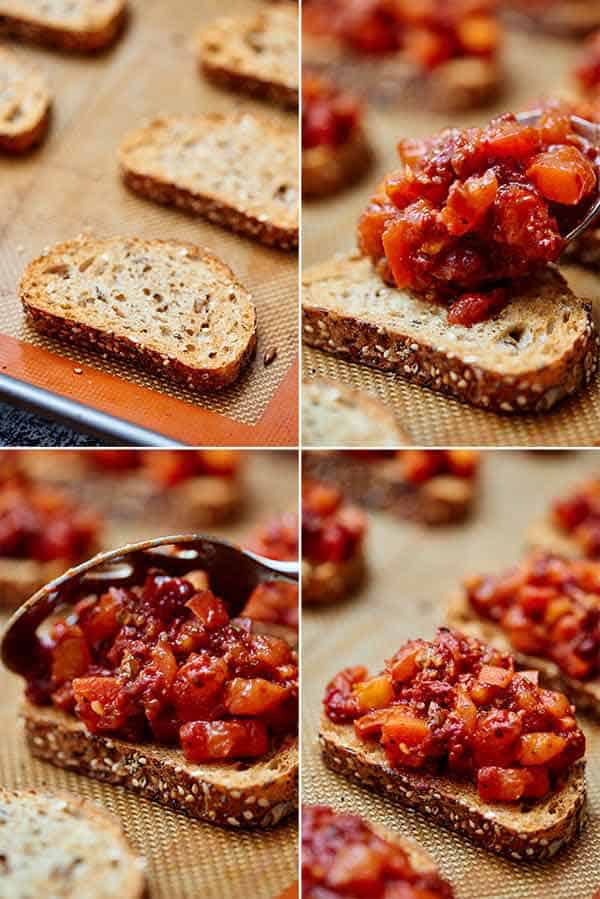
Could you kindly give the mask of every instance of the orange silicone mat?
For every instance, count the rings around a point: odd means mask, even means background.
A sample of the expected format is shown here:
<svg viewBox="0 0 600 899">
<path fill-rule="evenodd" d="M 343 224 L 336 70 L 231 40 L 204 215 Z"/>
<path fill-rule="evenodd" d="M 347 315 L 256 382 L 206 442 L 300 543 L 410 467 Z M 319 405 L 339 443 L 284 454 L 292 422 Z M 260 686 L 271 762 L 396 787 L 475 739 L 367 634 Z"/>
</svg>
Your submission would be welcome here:
<svg viewBox="0 0 600 899">
<path fill-rule="evenodd" d="M 285 899 L 292 899 L 294 892 L 289 887 L 297 878 L 297 828 L 293 818 L 270 831 L 244 832 L 222 829 L 189 819 L 117 787 L 100 783 L 31 758 L 25 746 L 18 718 L 18 708 L 22 693 L 22 680 L 0 668 L 0 784 L 9 788 L 64 789 L 98 802 L 119 817 L 132 844 L 146 858 L 150 899 L 276 899 L 285 890 Z M 259 523 L 270 516 L 296 506 L 298 487 L 296 452 L 249 452 L 244 471 L 245 501 L 241 516 L 229 525 L 205 529 L 211 533 L 243 542 Z M 127 526 L 121 521 L 109 521 L 103 542 L 106 547 L 157 535 L 156 527 L 145 522 L 140 510 L 140 518 Z M 168 533 L 172 525 L 165 519 L 161 533 Z"/>
<path fill-rule="evenodd" d="M 493 107 L 459 114 L 434 113 L 402 96 L 384 105 L 369 104 L 366 127 L 376 152 L 376 160 L 371 172 L 355 187 L 330 199 L 303 204 L 303 268 L 325 260 L 335 253 L 350 250 L 355 243 L 355 224 L 373 188 L 382 175 L 397 166 L 396 144 L 401 137 L 416 137 L 433 133 L 444 127 L 480 124 L 498 113 L 519 110 L 560 89 L 562 93 L 573 91 L 568 75 L 577 51 L 577 43 L 558 39 L 530 31 L 510 31 L 506 35 L 504 54 L 507 82 L 503 97 Z M 394 375 L 381 373 L 305 346 L 303 350 L 304 377 L 326 376 L 372 393 L 388 404 L 418 446 L 590 446 L 600 439 L 600 381 L 597 377 L 585 392 L 552 412 L 541 416 L 502 416 L 476 409 L 409 383 Z M 565 272 L 573 290 L 600 306 L 600 277 L 571 266 Z M 371 72 L 362 78 L 365 83 L 377 81 Z M 354 71 L 352 83 L 361 84 L 361 76 Z"/>
<path fill-rule="evenodd" d="M 126 32 L 110 51 L 95 57 L 70 55 L 22 44 L 18 49 L 23 56 L 47 72 L 55 99 L 50 137 L 39 149 L 21 159 L 0 158 L 0 353 L 3 372 L 41 387 L 49 384 L 43 373 L 51 368 L 50 389 L 184 442 L 293 445 L 297 442 L 297 417 L 287 408 L 296 404 L 295 377 L 290 377 L 279 422 L 268 409 L 297 357 L 297 256 L 261 245 L 177 210 L 159 206 L 130 193 L 121 182 L 115 153 L 126 131 L 159 114 L 253 109 L 296 126 L 296 114 L 213 87 L 198 72 L 195 45 L 196 31 L 219 15 L 251 12 L 260 8 L 260 0 L 230 0 L 225 9 L 217 0 L 201 0 L 194 4 L 181 0 L 130 0 L 131 15 Z M 18 296 L 18 281 L 27 263 L 47 247 L 82 233 L 100 236 L 123 235 L 183 239 L 205 247 L 224 260 L 251 291 L 257 307 L 259 335 L 256 358 L 238 382 L 221 393 L 202 395 L 126 365 L 39 336 L 24 320 Z M 264 353 L 276 349 L 276 361 L 264 366 Z"/>
<path fill-rule="evenodd" d="M 370 515 L 367 551 L 370 573 L 364 588 L 344 604 L 321 610 L 303 609 L 303 802 L 332 804 L 336 808 L 356 812 L 420 843 L 439 864 L 445 876 L 454 884 L 456 899 L 590 899 L 600 883 L 600 727 L 581 717 L 587 737 L 587 777 L 589 820 L 580 838 L 552 862 L 528 864 L 512 862 L 488 853 L 434 824 L 428 819 L 398 806 L 331 772 L 322 764 L 317 743 L 318 723 L 325 684 L 340 668 L 364 663 L 377 672 L 403 641 L 415 637 L 430 638 L 444 619 L 445 600 L 467 573 L 496 571 L 514 563 L 523 548 L 528 525 L 543 514 L 551 500 L 587 473 L 600 470 L 600 451 L 570 453 L 491 451 L 484 453 L 481 497 L 472 519 L 463 524 L 428 530 L 380 513 Z"/>
</svg>

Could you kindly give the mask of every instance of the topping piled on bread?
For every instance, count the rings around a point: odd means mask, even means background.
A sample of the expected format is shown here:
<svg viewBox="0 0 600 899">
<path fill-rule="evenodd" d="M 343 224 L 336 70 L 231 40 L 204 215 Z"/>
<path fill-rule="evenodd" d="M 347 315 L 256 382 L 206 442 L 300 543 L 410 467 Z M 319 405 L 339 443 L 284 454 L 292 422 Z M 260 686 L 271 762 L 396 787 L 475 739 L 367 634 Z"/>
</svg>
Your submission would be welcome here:
<svg viewBox="0 0 600 899">
<path fill-rule="evenodd" d="M 325 805 L 314 806 L 304 805 L 302 811 L 302 899 L 335 899 L 339 897 L 369 896 L 373 899 L 451 899 L 454 895 L 451 886 L 441 878 L 433 862 L 422 849 L 391 831 L 372 825 L 357 815 L 337 811 Z"/>
<path fill-rule="evenodd" d="M 582 772 L 585 738 L 573 716 L 573 708 L 564 695 L 539 688 L 535 672 L 516 673 L 514 658 L 484 643 L 442 628 L 433 641 L 413 640 L 405 644 L 387 661 L 383 672 L 370 676 L 364 666 L 343 669 L 328 685 L 324 699 L 325 710 L 320 737 L 325 762 L 331 767 L 385 793 L 401 803 L 420 809 L 440 824 L 458 830 L 493 851 L 531 858 L 545 858 L 574 836 L 580 824 L 585 793 Z M 545 841 L 550 836 L 555 841 L 551 850 Z"/>
<path fill-rule="evenodd" d="M 363 546 L 367 523 L 363 512 L 345 502 L 343 494 L 333 486 L 304 478 L 302 492 L 302 591 L 303 601 L 308 604 L 317 604 L 335 602 L 348 597 L 362 582 L 366 573 L 366 566 Z"/>
<path fill-rule="evenodd" d="M 242 615 L 262 624 L 274 626 L 282 635 L 296 640 L 299 620 L 298 593 L 298 585 L 283 581 L 273 581 L 258 585 L 251 594 L 243 610 Z M 284 561 L 294 561 L 298 559 L 298 520 L 295 514 L 289 513 L 273 519 L 258 529 L 248 548 L 258 554 L 272 559 Z"/>
</svg>

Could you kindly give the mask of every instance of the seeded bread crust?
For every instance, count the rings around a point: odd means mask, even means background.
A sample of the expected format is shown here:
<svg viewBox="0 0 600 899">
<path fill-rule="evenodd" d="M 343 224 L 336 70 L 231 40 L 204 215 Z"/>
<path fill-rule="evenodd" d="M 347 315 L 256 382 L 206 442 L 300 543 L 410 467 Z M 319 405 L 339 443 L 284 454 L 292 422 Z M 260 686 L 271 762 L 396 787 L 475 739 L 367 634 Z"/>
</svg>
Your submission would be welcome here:
<svg viewBox="0 0 600 899">
<path fill-rule="evenodd" d="M 546 688 L 566 694 L 579 711 L 587 714 L 595 720 L 600 721 L 600 681 L 584 682 L 569 677 L 551 660 L 529 655 L 515 650 L 501 628 L 494 623 L 478 616 L 464 595 L 458 594 L 449 601 L 447 616 L 449 626 L 476 638 L 512 655 L 515 659 L 519 668 L 526 670 L 535 670 L 539 672 L 541 681 Z"/>
<path fill-rule="evenodd" d="M 271 8 L 265 8 L 250 16 L 220 18 L 201 33 L 199 43 L 199 65 L 202 72 L 211 80 L 228 89 L 268 99 L 285 107 L 296 108 L 298 103 L 298 9 L 296 4 L 282 3 Z"/>
<path fill-rule="evenodd" d="M 351 388 L 327 378 L 304 379 L 302 395 L 302 415 L 303 445 L 309 446 L 378 447 L 397 447 L 401 445 L 408 445 L 412 442 L 407 433 L 400 428 L 393 413 L 382 403 L 371 395 Z"/>
<path fill-rule="evenodd" d="M 475 480 L 447 475 L 436 476 L 418 488 L 402 478 L 396 459 L 367 462 L 343 453 L 322 451 L 303 455 L 303 467 L 310 476 L 334 483 L 352 500 L 373 509 L 390 511 L 402 518 L 417 521 L 430 526 L 450 524 L 464 520 L 471 511 L 476 495 L 476 484 Z"/>
<path fill-rule="evenodd" d="M 585 762 L 575 764 L 560 792 L 534 804 L 483 803 L 474 787 L 470 784 L 409 769 L 391 769 L 381 747 L 375 743 L 367 743 L 357 739 L 352 725 L 335 725 L 323 714 L 321 721 L 319 740 L 325 764 L 337 773 L 404 806 L 415 809 L 438 824 L 458 833 L 484 848 L 517 861 L 542 861 L 551 858 L 576 837 L 585 823 Z"/>
<path fill-rule="evenodd" d="M 250 296 L 222 261 L 193 245 L 177 241 L 143 240 L 135 238 L 114 238 L 106 240 L 79 238 L 57 246 L 28 265 L 20 285 L 21 300 L 29 320 L 36 329 L 68 344 L 77 344 L 112 358 L 125 360 L 155 374 L 159 374 L 201 391 L 213 391 L 222 389 L 236 380 L 253 355 L 256 344 L 256 314 Z M 114 252 L 126 262 L 127 253 L 154 253 L 176 266 L 178 253 L 184 254 L 191 263 L 202 263 L 207 288 L 213 291 L 228 288 L 239 308 L 241 331 L 243 316 L 247 321 L 243 339 L 236 340 L 237 353 L 224 359 L 215 334 L 214 352 L 223 362 L 209 366 L 204 362 L 184 359 L 163 347 L 172 346 L 135 329 L 135 303 L 140 303 L 140 296 L 125 298 L 124 308 L 115 308 L 115 318 L 105 310 L 106 324 L 91 325 L 86 311 L 72 302 L 65 311 L 56 300 L 56 295 L 64 299 L 67 289 L 60 284 L 64 269 L 76 264 L 86 265 L 88 256 L 96 260 L 107 252 Z M 152 274 L 145 280 L 140 276 L 139 289 L 153 287 Z M 102 276 L 95 280 L 95 290 L 102 288 Z M 91 295 L 77 301 L 95 300 Z M 58 287 L 50 294 L 55 281 Z M 129 322 L 129 333 L 124 333 Z M 190 312 L 190 321 L 196 312 Z"/>
<path fill-rule="evenodd" d="M 185 116 L 156 119 L 147 126 L 128 134 L 122 142 L 119 155 L 122 177 L 131 190 L 159 204 L 175 206 L 235 232 L 244 234 L 264 244 L 286 250 L 296 249 L 298 245 L 297 181 L 298 175 L 296 163 L 297 143 L 295 131 L 273 119 L 240 112 L 227 116 L 216 113 L 190 117 Z M 268 183 L 260 185 L 265 194 L 258 207 L 249 205 L 237 186 L 230 189 L 223 185 L 218 168 L 214 173 L 214 183 L 202 190 L 190 189 L 183 184 L 196 173 L 183 166 L 176 176 L 159 157 L 150 160 L 148 155 L 162 147 L 182 152 L 188 147 L 197 147 L 221 131 L 225 142 L 229 140 L 239 172 L 252 170 L 253 161 L 246 151 L 238 156 L 234 143 L 235 135 L 243 143 L 246 125 L 251 126 L 260 138 L 261 148 L 272 155 Z M 291 199 L 283 206 L 275 197 L 279 193 Z M 192 164 L 197 173 L 199 164 L 197 160 Z M 257 178 L 265 175 L 259 172 Z"/>
<path fill-rule="evenodd" d="M 121 740 L 88 733 L 82 722 L 55 708 L 39 707 L 26 703 L 23 708 L 26 741 L 33 755 L 57 766 L 103 781 L 118 785 L 187 816 L 223 826 L 246 829 L 271 828 L 297 809 L 298 754 L 296 740 L 289 740 L 263 759 L 254 762 L 195 765 L 186 761 L 181 750 L 150 744 L 138 745 Z"/>
<path fill-rule="evenodd" d="M 411 292 L 385 286 L 372 269 L 370 261 L 355 253 L 338 257 L 309 270 L 303 278 L 303 338 L 307 345 L 380 370 L 394 372 L 407 380 L 483 409 L 500 413 L 520 414 L 546 412 L 590 383 L 597 366 L 599 341 L 592 318 L 591 305 L 577 300 L 557 271 L 551 267 L 516 287 L 510 302 L 495 318 L 469 328 L 448 325 L 439 318 L 446 315 L 445 309 Z M 562 345 L 535 367 L 529 367 L 530 347 L 525 354 L 511 335 L 514 329 L 527 333 L 544 332 L 554 315 Z M 496 365 L 487 363 L 487 355 L 480 352 L 483 344 L 499 356 Z M 559 323 L 568 315 L 569 329 Z"/>
<path fill-rule="evenodd" d="M 359 127 L 353 133 L 348 141 L 336 147 L 324 145 L 302 150 L 302 192 L 304 197 L 315 198 L 326 196 L 337 192 L 349 186 L 360 179 L 369 168 L 373 160 L 373 153 L 363 128 Z"/>
<path fill-rule="evenodd" d="M 7 899 L 23 899 L 27 896 L 44 895 L 54 899 L 65 899 L 80 894 L 83 887 L 88 899 L 106 899 L 118 895 L 119 899 L 142 899 L 146 894 L 143 860 L 130 848 L 118 819 L 95 803 L 62 791 L 50 794 L 31 790 L 13 791 L 0 787 L 0 819 L 3 825 L 2 850 L 2 895 Z"/>
<path fill-rule="evenodd" d="M 40 71 L 27 64 L 11 49 L 0 46 L 0 151 L 17 154 L 26 152 L 39 143 L 45 137 L 50 121 L 51 99 L 46 78 Z"/>
<path fill-rule="evenodd" d="M 312 563 L 306 559 L 302 559 L 302 604 L 314 606 L 332 604 L 348 598 L 360 587 L 367 575 L 367 567 L 362 546 L 349 560 L 342 562 L 332 562 Z"/>
<path fill-rule="evenodd" d="M 41 9 L 43 5 L 35 0 L 0 0 L 0 33 L 18 39 L 67 51 L 86 53 L 102 50 L 114 42 L 123 28 L 127 15 L 126 0 L 110 0 L 104 17 L 99 18 L 91 27 L 70 27 L 66 21 L 62 23 Z M 92 8 L 89 0 L 75 0 L 75 7 L 84 11 Z"/>
</svg>

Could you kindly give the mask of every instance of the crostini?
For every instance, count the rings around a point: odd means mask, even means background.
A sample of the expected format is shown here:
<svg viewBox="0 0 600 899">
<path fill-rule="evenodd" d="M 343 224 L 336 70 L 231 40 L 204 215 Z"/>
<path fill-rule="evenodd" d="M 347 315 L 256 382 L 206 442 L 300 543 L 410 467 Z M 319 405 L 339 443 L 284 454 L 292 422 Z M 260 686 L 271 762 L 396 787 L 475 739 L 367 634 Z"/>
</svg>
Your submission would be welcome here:
<svg viewBox="0 0 600 899">
<path fill-rule="evenodd" d="M 324 762 L 333 770 L 429 817 L 434 823 L 454 830 L 488 850 L 519 860 L 543 860 L 554 855 L 576 836 L 584 820 L 585 796 L 584 764 L 585 738 L 573 716 L 573 709 L 565 695 L 538 688 L 534 674 L 516 672 L 513 658 L 474 639 L 442 628 L 433 641 L 410 640 L 391 656 L 382 672 L 371 677 L 363 665 L 344 669 L 331 680 L 325 692 L 320 741 Z"/>
<path fill-rule="evenodd" d="M 280 636 L 294 646 L 298 641 L 299 610 L 298 586 L 289 582 L 281 581 L 274 581 L 261 584 L 254 589 L 240 615 L 252 619 L 256 630 Z M 248 549 L 267 558 L 283 561 L 297 561 L 299 552 L 298 527 L 297 514 L 289 513 L 274 518 L 258 529 L 248 544 Z"/>
<path fill-rule="evenodd" d="M 363 512 L 345 501 L 343 493 L 331 485 L 304 478 L 302 490 L 302 601 L 308 605 L 318 605 L 336 602 L 351 596 L 364 580 L 367 570 L 364 547 L 367 522 Z"/>
</svg>

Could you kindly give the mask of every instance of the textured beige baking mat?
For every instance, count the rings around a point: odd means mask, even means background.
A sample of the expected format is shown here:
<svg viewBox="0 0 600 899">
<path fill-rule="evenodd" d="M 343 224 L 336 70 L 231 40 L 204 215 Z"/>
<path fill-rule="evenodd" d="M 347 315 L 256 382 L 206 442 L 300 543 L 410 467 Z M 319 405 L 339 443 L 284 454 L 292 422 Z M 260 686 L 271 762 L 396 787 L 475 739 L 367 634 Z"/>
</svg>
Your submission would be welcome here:
<svg viewBox="0 0 600 899">
<path fill-rule="evenodd" d="M 486 452 L 482 475 L 482 496 L 472 519 L 462 525 L 429 531 L 381 514 L 371 514 L 368 543 L 369 579 L 359 595 L 342 605 L 318 612 L 303 610 L 303 801 L 330 803 L 336 808 L 354 811 L 421 843 L 431 854 L 454 885 L 457 899 L 590 899 L 600 881 L 600 728 L 581 719 L 587 736 L 587 776 L 589 820 L 580 838 L 553 861 L 545 864 L 514 863 L 489 854 L 416 814 L 392 804 L 330 771 L 322 763 L 317 746 L 318 721 L 324 687 L 329 678 L 346 665 L 365 663 L 376 671 L 408 637 L 431 637 L 444 617 L 444 599 L 468 572 L 494 571 L 513 563 L 522 549 L 527 525 L 544 511 L 549 501 L 587 472 L 600 470 L 600 451 L 569 453 Z"/>
<path fill-rule="evenodd" d="M 297 255 L 268 248 L 171 208 L 160 207 L 129 192 L 120 181 L 116 153 L 122 137 L 130 129 L 157 115 L 231 110 L 242 106 L 295 124 L 296 117 L 266 103 L 256 102 L 212 86 L 199 74 L 193 47 L 196 31 L 219 15 L 247 12 L 260 8 L 259 0 L 229 0 L 225 5 L 217 0 L 130 0 L 130 25 L 112 50 L 98 57 L 70 56 L 22 45 L 19 52 L 48 73 L 55 100 L 49 139 L 36 151 L 21 160 L 0 159 L 0 332 L 141 385 L 227 416 L 248 426 L 258 422 L 294 359 L 297 351 Z M 218 394 L 204 397 L 122 363 L 69 347 L 39 335 L 25 323 L 16 288 L 25 266 L 48 246 L 75 237 L 82 232 L 101 237 L 123 235 L 186 240 L 206 248 L 224 260 L 251 291 L 257 308 L 259 333 L 256 358 L 237 384 Z M 265 368 L 262 355 L 269 349 L 277 349 L 277 359 Z"/>
<path fill-rule="evenodd" d="M 22 680 L 0 668 L 0 784 L 9 788 L 64 789 L 98 802 L 119 817 L 132 844 L 146 858 L 150 899 L 275 899 L 297 879 L 297 830 L 293 819 L 270 831 L 246 833 L 222 829 L 189 819 L 117 787 L 97 782 L 32 758 L 26 749 L 17 714 L 22 694 Z M 296 453 L 265 453 L 249 454 L 247 466 L 245 514 L 228 527 L 210 528 L 210 532 L 242 542 L 264 518 L 297 505 Z M 132 522 L 128 530 L 121 521 L 109 524 L 105 541 L 106 547 L 158 534 L 141 521 Z M 168 533 L 172 525 L 166 520 L 162 533 Z"/>
<path fill-rule="evenodd" d="M 401 137 L 427 135 L 449 125 L 458 126 L 482 123 L 497 113 L 519 110 L 559 89 L 564 93 L 572 89 L 567 76 L 577 51 L 577 44 L 530 33 L 509 32 L 505 49 L 508 79 L 504 95 L 495 106 L 467 114 L 434 114 L 400 97 L 396 103 L 369 107 L 367 127 L 377 155 L 372 171 L 353 189 L 329 200 L 303 204 L 303 268 L 325 260 L 335 253 L 349 250 L 354 246 L 356 221 L 378 179 L 398 165 L 396 146 Z M 303 352 L 305 376 L 328 376 L 378 396 L 390 406 L 417 445 L 566 446 L 588 446 L 600 439 L 600 379 L 596 379 L 584 394 L 545 416 L 507 417 L 481 411 L 407 383 L 395 375 L 383 374 L 354 363 L 349 363 L 305 346 Z M 567 274 L 573 291 L 600 304 L 600 278 L 572 268 Z"/>
</svg>

